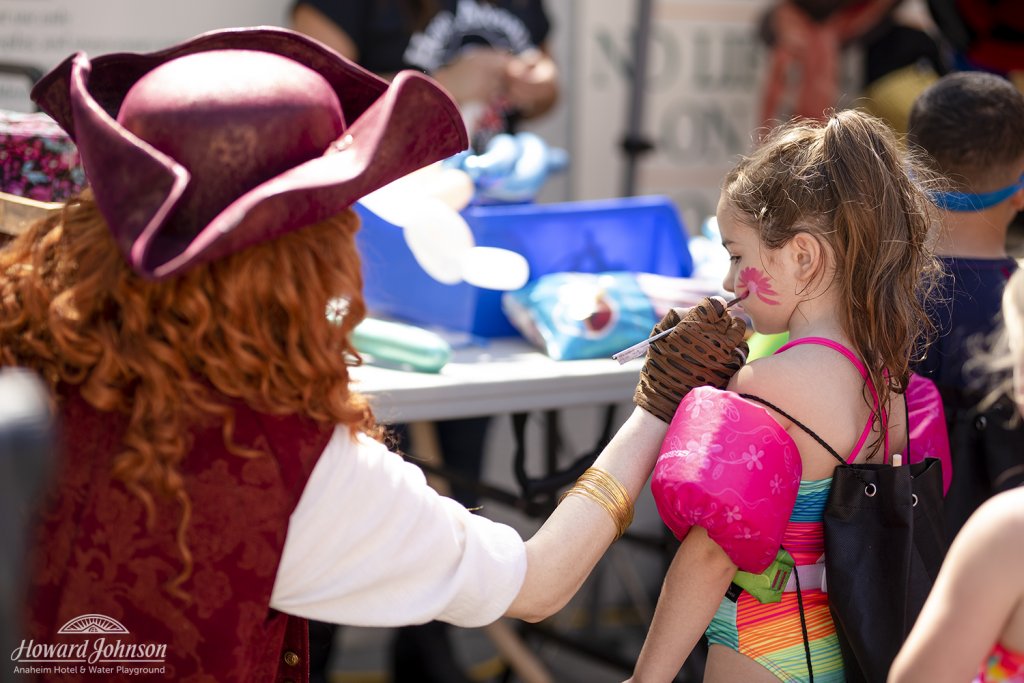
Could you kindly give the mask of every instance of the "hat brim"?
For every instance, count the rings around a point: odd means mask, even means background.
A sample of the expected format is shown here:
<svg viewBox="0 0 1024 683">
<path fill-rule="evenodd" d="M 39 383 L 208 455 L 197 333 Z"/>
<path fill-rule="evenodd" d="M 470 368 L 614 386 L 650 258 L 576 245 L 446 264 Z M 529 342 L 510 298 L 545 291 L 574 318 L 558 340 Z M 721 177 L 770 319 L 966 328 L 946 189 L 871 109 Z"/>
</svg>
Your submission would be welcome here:
<svg viewBox="0 0 1024 683">
<path fill-rule="evenodd" d="M 32 98 L 65 129 L 78 145 L 84 168 L 99 207 L 133 269 L 147 278 L 169 277 L 199 263 L 213 260 L 336 214 L 366 194 L 417 169 L 466 149 L 469 143 L 462 119 L 452 98 L 433 80 L 416 72 L 401 72 L 390 84 L 314 40 L 293 31 L 269 26 L 213 31 L 169 49 L 147 54 L 118 53 L 90 60 L 83 54 L 72 55 L 34 86 Z M 188 170 L 121 126 L 115 119 L 126 92 L 141 77 L 163 63 L 196 52 L 226 49 L 262 50 L 285 56 L 320 73 L 336 92 L 349 127 L 342 137 L 316 158 L 296 166 L 237 197 L 207 225 L 184 241 L 174 227 L 176 206 L 191 179 Z"/>
</svg>

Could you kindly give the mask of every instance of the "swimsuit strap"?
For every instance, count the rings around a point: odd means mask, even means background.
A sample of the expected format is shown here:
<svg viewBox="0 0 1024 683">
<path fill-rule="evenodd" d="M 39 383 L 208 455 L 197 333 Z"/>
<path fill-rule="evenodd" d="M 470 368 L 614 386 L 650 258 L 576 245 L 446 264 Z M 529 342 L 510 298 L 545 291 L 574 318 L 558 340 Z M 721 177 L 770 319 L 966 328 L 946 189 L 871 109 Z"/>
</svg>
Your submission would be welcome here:
<svg viewBox="0 0 1024 683">
<path fill-rule="evenodd" d="M 846 460 L 833 448 L 812 430 L 780 408 L 772 403 L 758 396 L 752 394 L 740 393 L 741 397 L 761 404 L 779 413 L 805 432 L 842 464 L 847 464 Z"/>
<path fill-rule="evenodd" d="M 864 379 L 868 380 L 868 372 L 866 367 L 862 361 L 847 347 L 840 343 L 830 339 L 822 337 L 805 337 L 789 341 L 779 348 L 775 353 L 780 353 L 792 347 L 805 344 L 814 344 L 828 347 L 844 355 L 858 370 Z"/>
<path fill-rule="evenodd" d="M 873 400 L 873 408 L 880 416 L 884 439 L 883 463 L 887 462 L 889 447 L 887 416 L 886 411 L 880 407 L 880 401 L 876 390 L 870 379 L 866 366 L 852 351 L 842 344 L 833 340 L 821 337 L 805 337 L 787 342 L 774 353 L 780 353 L 794 346 L 805 344 L 813 344 L 828 347 L 842 354 L 856 367 L 867 385 Z M 846 463 L 852 463 L 866 442 L 872 428 L 874 411 L 864 428 L 858 441 L 852 451 L 850 458 Z"/>
</svg>

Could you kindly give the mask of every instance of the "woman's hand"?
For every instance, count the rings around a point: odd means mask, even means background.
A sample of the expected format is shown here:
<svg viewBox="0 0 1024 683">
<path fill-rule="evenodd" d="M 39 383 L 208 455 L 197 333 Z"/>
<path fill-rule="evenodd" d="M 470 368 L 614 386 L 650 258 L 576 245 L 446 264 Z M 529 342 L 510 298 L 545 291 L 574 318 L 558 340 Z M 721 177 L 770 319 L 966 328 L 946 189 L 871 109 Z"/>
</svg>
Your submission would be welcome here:
<svg viewBox="0 0 1024 683">
<path fill-rule="evenodd" d="M 557 67 L 551 57 L 540 49 L 532 49 L 512 58 L 507 65 L 506 74 L 507 88 L 505 94 L 507 100 L 526 119 L 546 113 L 556 102 L 559 92 Z"/>
<path fill-rule="evenodd" d="M 710 385 L 724 390 L 732 376 L 744 363 L 747 355 L 747 346 L 744 340 L 746 326 L 743 321 L 730 315 L 722 301 L 717 298 L 707 298 L 680 317 L 678 309 L 671 310 L 653 329 L 652 335 L 672 328 L 672 333 L 650 345 L 644 367 L 634 395 L 635 404 L 667 423 L 671 422 L 674 412 L 688 391 L 697 386 Z"/>
</svg>

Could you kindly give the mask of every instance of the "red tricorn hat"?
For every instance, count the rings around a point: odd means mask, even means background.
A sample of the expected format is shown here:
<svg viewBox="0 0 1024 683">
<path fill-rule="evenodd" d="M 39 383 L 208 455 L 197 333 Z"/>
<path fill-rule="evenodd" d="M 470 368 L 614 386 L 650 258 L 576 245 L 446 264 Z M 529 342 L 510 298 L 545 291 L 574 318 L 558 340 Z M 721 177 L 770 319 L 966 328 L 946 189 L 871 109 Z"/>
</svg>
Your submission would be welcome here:
<svg viewBox="0 0 1024 683">
<path fill-rule="evenodd" d="M 95 200 L 132 269 L 145 277 L 158 280 L 335 215 L 363 196 L 419 168 L 464 150 L 469 145 L 462 119 L 451 97 L 430 78 L 414 71 L 400 72 L 390 84 L 313 39 L 283 28 L 259 27 L 212 31 L 165 50 L 147 54 L 109 54 L 90 60 L 83 52 L 72 55 L 37 83 L 31 96 L 76 142 Z"/>
</svg>

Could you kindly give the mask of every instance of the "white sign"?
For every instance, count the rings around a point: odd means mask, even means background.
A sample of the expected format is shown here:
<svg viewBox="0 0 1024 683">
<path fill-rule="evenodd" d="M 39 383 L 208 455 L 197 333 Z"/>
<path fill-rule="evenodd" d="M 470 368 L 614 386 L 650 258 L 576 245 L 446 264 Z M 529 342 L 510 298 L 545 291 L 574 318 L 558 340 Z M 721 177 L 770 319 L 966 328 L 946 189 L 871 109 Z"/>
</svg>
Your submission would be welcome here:
<svg viewBox="0 0 1024 683">
<path fill-rule="evenodd" d="M 634 194 L 664 194 L 674 199 L 691 234 L 699 229 L 701 220 L 714 213 L 721 182 L 740 154 L 748 153 L 754 146 L 767 49 L 757 34 L 761 16 L 770 4 L 769 0 L 660 0 L 654 3 L 647 53 L 647 85 L 643 103 L 644 115 L 641 133 L 655 146 L 652 152 L 639 156 Z M 626 131 L 633 72 L 633 43 L 636 3 L 611 0 L 584 0 L 579 3 L 576 35 L 572 140 L 573 196 L 582 199 L 622 196 L 625 154 L 620 146 Z M 844 73 L 856 68 L 855 55 L 844 62 Z"/>
<path fill-rule="evenodd" d="M 75 51 L 81 50 L 93 55 L 119 51 L 146 52 L 166 47 L 187 38 L 212 29 L 235 26 L 272 25 L 287 25 L 289 0 L 178 0 L 159 3 L 155 0 L 0 0 L 0 63 L 28 66 L 44 73 Z M 18 111 L 30 111 L 32 106 L 28 94 L 31 84 L 29 78 L 6 75 L 0 80 L 0 108 Z"/>
</svg>

